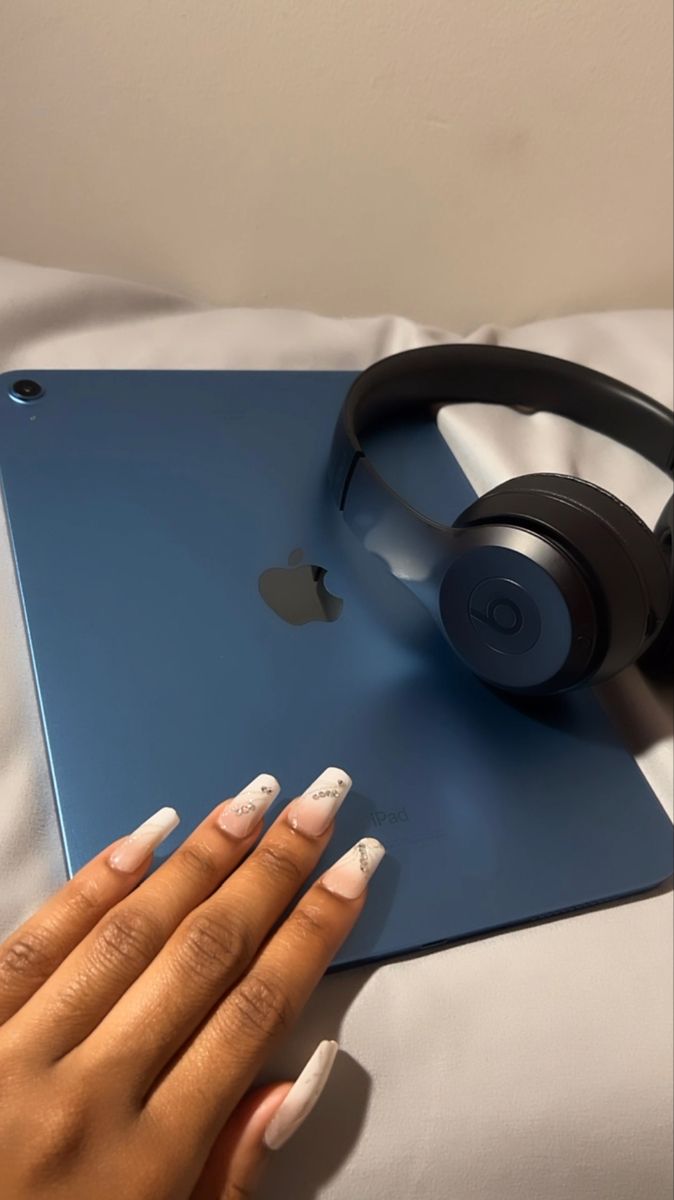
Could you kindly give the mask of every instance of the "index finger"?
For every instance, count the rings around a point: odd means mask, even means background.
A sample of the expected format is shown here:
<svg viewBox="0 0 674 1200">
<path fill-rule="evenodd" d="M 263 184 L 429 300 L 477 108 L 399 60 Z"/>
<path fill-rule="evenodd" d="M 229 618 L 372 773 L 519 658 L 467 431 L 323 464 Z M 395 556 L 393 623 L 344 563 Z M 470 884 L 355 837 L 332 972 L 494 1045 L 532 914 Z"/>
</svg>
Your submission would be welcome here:
<svg viewBox="0 0 674 1200">
<path fill-rule="evenodd" d="M 148 870 L 154 849 L 166 839 L 179 823 L 178 815 L 173 808 L 162 808 L 131 834 L 111 844 L 83 867 L 0 946 L 0 1025 L 6 1022 L 33 996 L 110 909 L 132 891 Z M 126 870 L 117 870 L 111 862 L 115 852 L 131 842 L 136 853 L 133 858 L 128 857 Z"/>
</svg>

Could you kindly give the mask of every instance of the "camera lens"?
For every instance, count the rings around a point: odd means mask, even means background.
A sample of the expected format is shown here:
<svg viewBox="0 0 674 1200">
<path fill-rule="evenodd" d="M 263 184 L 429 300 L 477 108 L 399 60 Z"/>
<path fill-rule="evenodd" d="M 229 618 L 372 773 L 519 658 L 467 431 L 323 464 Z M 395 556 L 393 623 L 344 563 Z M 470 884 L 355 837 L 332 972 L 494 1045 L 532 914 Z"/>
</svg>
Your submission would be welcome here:
<svg viewBox="0 0 674 1200">
<path fill-rule="evenodd" d="M 31 402 L 36 400 L 43 395 L 43 388 L 37 381 L 30 379 L 20 379 L 13 382 L 10 387 L 10 395 L 15 399 L 22 402 Z"/>
</svg>

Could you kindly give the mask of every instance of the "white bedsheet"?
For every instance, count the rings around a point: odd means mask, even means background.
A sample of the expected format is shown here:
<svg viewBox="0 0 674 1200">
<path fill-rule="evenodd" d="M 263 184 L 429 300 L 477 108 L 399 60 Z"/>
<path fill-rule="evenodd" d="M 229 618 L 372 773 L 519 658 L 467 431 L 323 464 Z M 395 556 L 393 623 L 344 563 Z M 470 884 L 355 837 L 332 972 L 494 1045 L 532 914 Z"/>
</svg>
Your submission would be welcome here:
<svg viewBox="0 0 674 1200">
<path fill-rule="evenodd" d="M 413 960 L 325 979 L 293 1039 L 272 1063 L 272 1071 L 295 1072 L 320 1038 L 337 1036 L 344 1051 L 328 1091 L 307 1127 L 277 1158 L 262 1195 L 272 1200 L 672 1200 L 672 894 L 667 888 L 648 898 L 465 944 Z M 449 337 L 399 318 L 336 320 L 298 312 L 207 309 L 129 284 L 0 260 L 0 370 L 51 368 L 356 368 L 391 352 Z M 27 653 L 4 523 L 0 514 L 0 917 L 5 933 L 34 908 L 64 876 Z M 478 490 L 524 470 L 575 471 L 617 491 L 651 522 L 667 497 L 667 480 L 628 452 L 557 418 L 460 408 L 441 414 L 441 427 Z M 539 323 L 515 331 L 482 328 L 471 338 L 545 350 L 607 371 L 672 404 L 672 321 L 665 311 L 582 316 Z M 603 691 L 632 748 L 670 815 L 672 792 L 672 693 L 654 691 L 634 669 Z"/>
</svg>

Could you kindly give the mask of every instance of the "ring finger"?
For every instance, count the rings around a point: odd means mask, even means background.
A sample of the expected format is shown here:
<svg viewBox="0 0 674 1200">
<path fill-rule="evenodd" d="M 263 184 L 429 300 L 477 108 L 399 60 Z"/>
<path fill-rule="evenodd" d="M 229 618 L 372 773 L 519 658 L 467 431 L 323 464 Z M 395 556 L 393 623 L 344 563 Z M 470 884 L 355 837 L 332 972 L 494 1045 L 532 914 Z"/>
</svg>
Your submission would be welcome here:
<svg viewBox="0 0 674 1200">
<path fill-rule="evenodd" d="M 306 894 L 261 951 L 251 969 L 216 1008 L 194 1038 L 147 1098 L 146 1111 L 155 1126 L 163 1126 L 169 1145 L 180 1145 L 182 1155 L 206 1153 L 224 1122 L 257 1075 L 278 1035 L 284 1034 L 292 1026 L 361 913 L 366 899 L 367 886 L 384 855 L 384 847 L 375 839 L 365 838 L 334 864 Z"/>
</svg>

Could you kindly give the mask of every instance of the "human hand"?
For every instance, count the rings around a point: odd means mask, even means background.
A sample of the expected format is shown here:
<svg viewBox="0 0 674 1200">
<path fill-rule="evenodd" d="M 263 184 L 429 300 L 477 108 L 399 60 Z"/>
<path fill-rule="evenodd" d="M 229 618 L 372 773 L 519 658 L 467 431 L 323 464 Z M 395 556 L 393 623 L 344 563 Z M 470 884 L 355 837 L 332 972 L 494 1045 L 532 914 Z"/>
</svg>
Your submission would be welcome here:
<svg viewBox="0 0 674 1200">
<path fill-rule="evenodd" d="M 272 776 L 259 776 L 237 797 L 216 808 L 173 855 L 146 880 L 152 852 L 179 822 L 173 809 L 163 809 L 132 834 L 102 851 L 0 947 L 0 1172 L 5 1200 L 243 1200 L 251 1195 L 268 1150 L 283 1144 L 312 1108 L 328 1076 L 337 1049 L 324 1041 L 293 1088 L 288 1082 L 248 1091 L 277 1040 L 290 1028 L 363 909 L 368 881 L 385 852 L 375 839 L 364 838 L 287 912 L 331 839 L 334 818 L 352 783 L 346 773 L 331 768 L 285 809 L 260 841 L 261 818 L 280 790 Z"/>
</svg>

